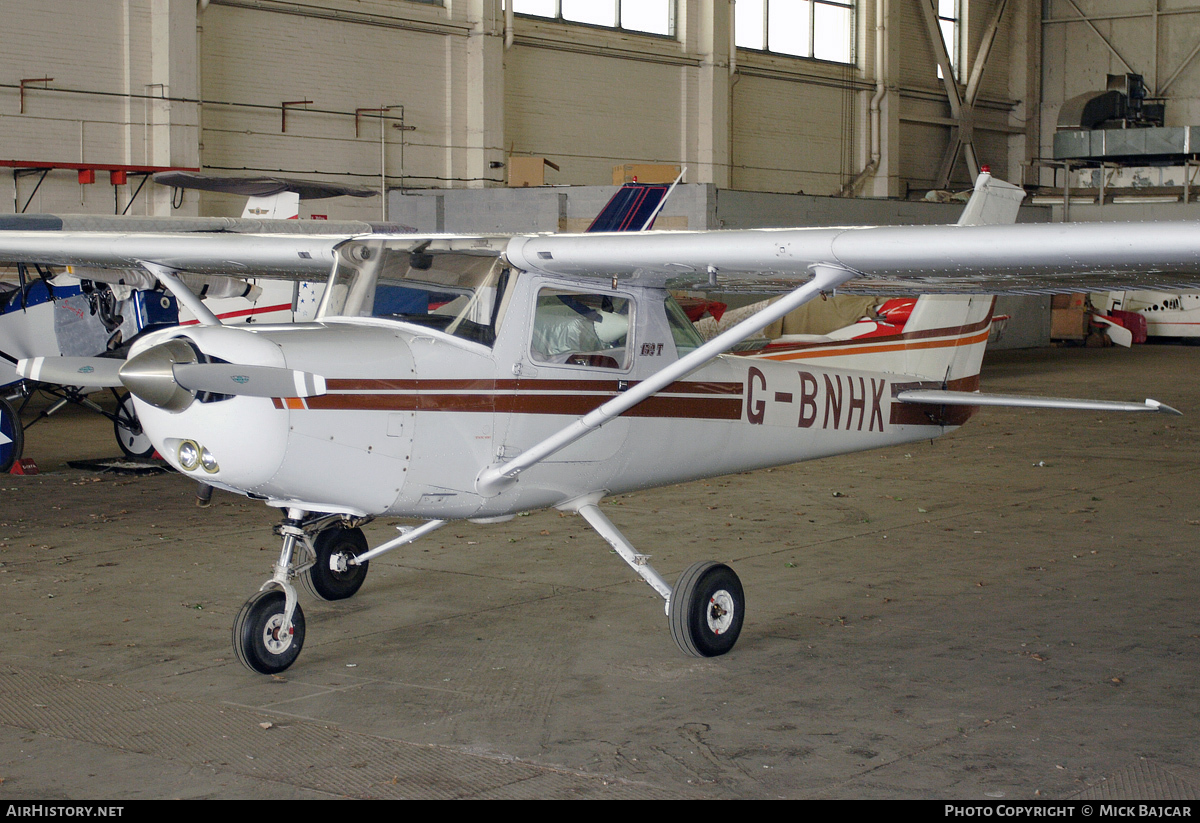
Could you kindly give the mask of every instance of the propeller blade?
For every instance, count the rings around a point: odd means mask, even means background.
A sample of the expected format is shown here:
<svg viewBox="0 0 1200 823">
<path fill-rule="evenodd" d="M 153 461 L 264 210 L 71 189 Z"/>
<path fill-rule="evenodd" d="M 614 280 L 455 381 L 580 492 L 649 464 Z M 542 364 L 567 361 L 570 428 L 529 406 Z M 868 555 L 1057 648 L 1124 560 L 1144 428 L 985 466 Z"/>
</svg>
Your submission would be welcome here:
<svg viewBox="0 0 1200 823">
<path fill-rule="evenodd" d="M 35 381 L 72 386 L 118 387 L 123 385 L 118 371 L 126 361 L 120 359 L 93 357 L 36 357 L 20 360 L 17 365 L 17 371 L 22 377 Z"/>
<path fill-rule="evenodd" d="M 262 397 L 309 397 L 324 394 L 326 390 L 325 380 L 322 376 L 291 369 L 266 366 L 195 363 L 191 364 L 175 364 L 173 368 L 174 376 L 179 385 L 189 390 L 231 395 Z"/>
</svg>

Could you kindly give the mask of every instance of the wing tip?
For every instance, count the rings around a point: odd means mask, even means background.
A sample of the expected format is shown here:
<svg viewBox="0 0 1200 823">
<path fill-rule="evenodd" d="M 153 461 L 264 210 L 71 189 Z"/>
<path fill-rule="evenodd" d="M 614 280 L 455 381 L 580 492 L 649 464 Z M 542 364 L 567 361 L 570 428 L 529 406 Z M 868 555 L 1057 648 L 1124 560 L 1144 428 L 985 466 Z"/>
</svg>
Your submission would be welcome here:
<svg viewBox="0 0 1200 823">
<path fill-rule="evenodd" d="M 1183 416 L 1182 412 L 1172 407 L 1155 400 L 1148 398 L 1145 401 L 1146 406 L 1152 410 L 1161 413 L 1178 416 Z"/>
</svg>

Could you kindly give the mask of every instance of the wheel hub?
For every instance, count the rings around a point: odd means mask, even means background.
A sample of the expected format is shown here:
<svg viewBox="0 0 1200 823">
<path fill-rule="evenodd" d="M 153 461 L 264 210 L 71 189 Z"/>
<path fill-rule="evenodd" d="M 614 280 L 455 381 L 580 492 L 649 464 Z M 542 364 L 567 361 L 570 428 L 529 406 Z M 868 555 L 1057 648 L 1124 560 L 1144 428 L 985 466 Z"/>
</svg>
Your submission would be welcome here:
<svg viewBox="0 0 1200 823">
<path fill-rule="evenodd" d="M 707 625 L 713 633 L 719 635 L 728 630 L 732 624 L 735 616 L 735 607 L 733 598 L 728 591 L 723 589 L 716 592 L 711 596 L 706 612 Z"/>
<path fill-rule="evenodd" d="M 284 627 L 282 614 L 278 614 L 271 617 L 265 627 L 263 641 L 266 648 L 271 654 L 283 654 L 291 645 L 294 629 L 290 626 Z"/>
</svg>

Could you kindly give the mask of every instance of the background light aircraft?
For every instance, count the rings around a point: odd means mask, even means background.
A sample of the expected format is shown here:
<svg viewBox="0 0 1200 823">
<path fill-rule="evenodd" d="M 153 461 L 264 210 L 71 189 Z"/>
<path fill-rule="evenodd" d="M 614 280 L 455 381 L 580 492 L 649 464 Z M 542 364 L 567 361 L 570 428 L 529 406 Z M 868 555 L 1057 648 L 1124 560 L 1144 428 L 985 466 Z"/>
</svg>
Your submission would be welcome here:
<svg viewBox="0 0 1200 823">
<path fill-rule="evenodd" d="M 22 455 L 23 429 L 45 419 L 67 403 L 74 403 L 113 420 L 116 441 L 128 457 L 146 457 L 154 451 L 125 392 L 114 390 L 115 410 L 111 412 L 87 397 L 98 389 L 94 386 L 41 384 L 21 379 L 14 369 L 19 358 L 52 355 L 81 356 L 121 356 L 135 337 L 152 328 L 199 323 L 187 300 L 181 307 L 155 275 L 142 268 L 113 269 L 68 266 L 65 275 L 40 266 L 27 282 L 27 264 L 18 262 L 19 282 L 6 292 L 0 282 L 0 472 L 6 472 Z M 379 194 L 374 190 L 315 181 L 273 177 L 226 177 L 187 172 L 168 172 L 154 175 L 157 184 L 239 195 L 247 198 L 241 218 L 112 218 L 89 216 L 17 215 L 0 220 L 0 229 L 63 231 L 81 230 L 114 233 L 130 231 L 330 234 L 340 237 L 353 233 L 408 234 L 414 229 L 396 224 L 299 220 L 300 202 L 342 196 L 365 197 Z M 182 283 L 225 324 L 282 323 L 313 320 L 324 286 L 320 281 L 181 275 Z M 631 183 L 620 187 L 587 231 L 625 231 L 650 228 L 673 186 Z M 52 394 L 58 400 L 22 427 L 20 418 L 36 389 Z"/>
<path fill-rule="evenodd" d="M 175 297 L 143 269 L 66 267 L 63 271 L 16 261 L 16 282 L 0 282 L 0 472 L 6 472 L 22 454 L 23 430 L 45 419 L 70 402 L 112 419 L 117 442 L 125 455 L 141 457 L 153 454 L 153 446 L 141 431 L 134 408 L 124 392 L 115 392 L 115 408 L 112 412 L 89 398 L 98 386 L 34 384 L 21 379 L 14 369 L 19 358 L 41 355 L 92 356 L 106 353 L 121 356 L 132 339 L 149 329 L 197 322 L 186 308 L 181 312 Z M 404 232 L 412 229 L 397 224 L 298 220 L 300 201 L 343 196 L 376 196 L 376 191 L 321 182 L 270 177 L 234 178 L 180 172 L 155 175 L 156 184 L 225 192 L 248 197 L 241 218 L 177 218 L 80 215 L 11 215 L 0 218 L 0 230 L 117 233 L 132 231 L 343 234 L 359 232 Z M 313 317 L 320 294 L 314 283 L 271 280 L 259 284 L 243 278 L 198 278 L 184 276 L 185 281 L 225 323 L 286 322 Z M 19 420 L 36 390 L 51 394 L 56 400 L 22 427 Z"/>
<path fill-rule="evenodd" d="M 1179 293 L 1156 291 L 1123 291 L 1092 297 L 1097 309 L 1101 311 L 1118 310 L 1137 313 L 1145 319 L 1147 337 L 1174 338 L 1191 345 L 1200 345 L 1200 293 Z"/>
<path fill-rule="evenodd" d="M 198 315 L 199 325 L 153 332 L 136 341 L 126 362 L 102 358 L 36 358 L 19 364 L 26 378 L 72 382 L 85 370 L 91 382 L 130 390 L 147 435 L 170 464 L 201 483 L 252 497 L 283 510 L 283 545 L 272 576 L 234 620 L 234 645 L 241 662 L 259 673 L 279 672 L 295 662 L 307 631 L 294 581 L 324 600 L 347 599 L 362 585 L 370 559 L 418 539 L 456 518 L 490 523 L 545 506 L 578 513 L 664 600 L 670 631 L 684 653 L 712 657 L 733 648 L 746 616 L 744 591 L 733 569 L 713 560 L 693 564 L 671 586 L 604 514 L 598 504 L 607 495 L 935 437 L 959 426 L 982 404 L 1176 413 L 1158 402 L 1087 401 L 988 395 L 976 391 L 995 293 L 1108 289 L 1123 284 L 1170 288 L 1200 285 L 1200 242 L 1193 224 L 1151 224 L 1131 234 L 1094 224 L 1009 224 L 1021 191 L 982 175 L 959 226 L 516 236 L 356 236 L 351 238 L 131 235 L 101 241 L 89 234 L 0 233 L 0 257 L 54 265 L 140 267 L 155 275 Z M 901 333 L 893 338 L 827 342 L 787 361 L 723 354 L 798 307 L 839 290 L 895 295 L 922 293 Z M 246 270 L 310 278 L 331 270 L 315 322 L 289 325 L 224 326 L 179 282 L 176 273 L 231 274 Z M 785 295 L 764 310 L 705 343 L 667 289 L 705 287 Z M 426 520 L 369 549 L 360 525 L 383 514 Z"/>
</svg>

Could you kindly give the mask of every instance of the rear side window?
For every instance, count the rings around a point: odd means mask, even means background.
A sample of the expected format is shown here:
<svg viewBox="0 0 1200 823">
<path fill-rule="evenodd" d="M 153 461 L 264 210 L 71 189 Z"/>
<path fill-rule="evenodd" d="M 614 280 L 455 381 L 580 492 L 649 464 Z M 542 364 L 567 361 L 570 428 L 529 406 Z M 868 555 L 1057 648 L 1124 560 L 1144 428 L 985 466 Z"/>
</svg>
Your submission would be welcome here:
<svg viewBox="0 0 1200 823">
<path fill-rule="evenodd" d="M 631 327 L 632 300 L 621 295 L 575 292 L 557 289 L 541 289 L 537 296 L 530 353 L 535 362 L 624 370 L 629 364 L 629 335 Z"/>
<path fill-rule="evenodd" d="M 704 341 L 698 330 L 688 317 L 685 311 L 673 297 L 668 296 L 665 302 L 665 308 L 678 356 L 682 357 L 703 345 Z"/>
</svg>

